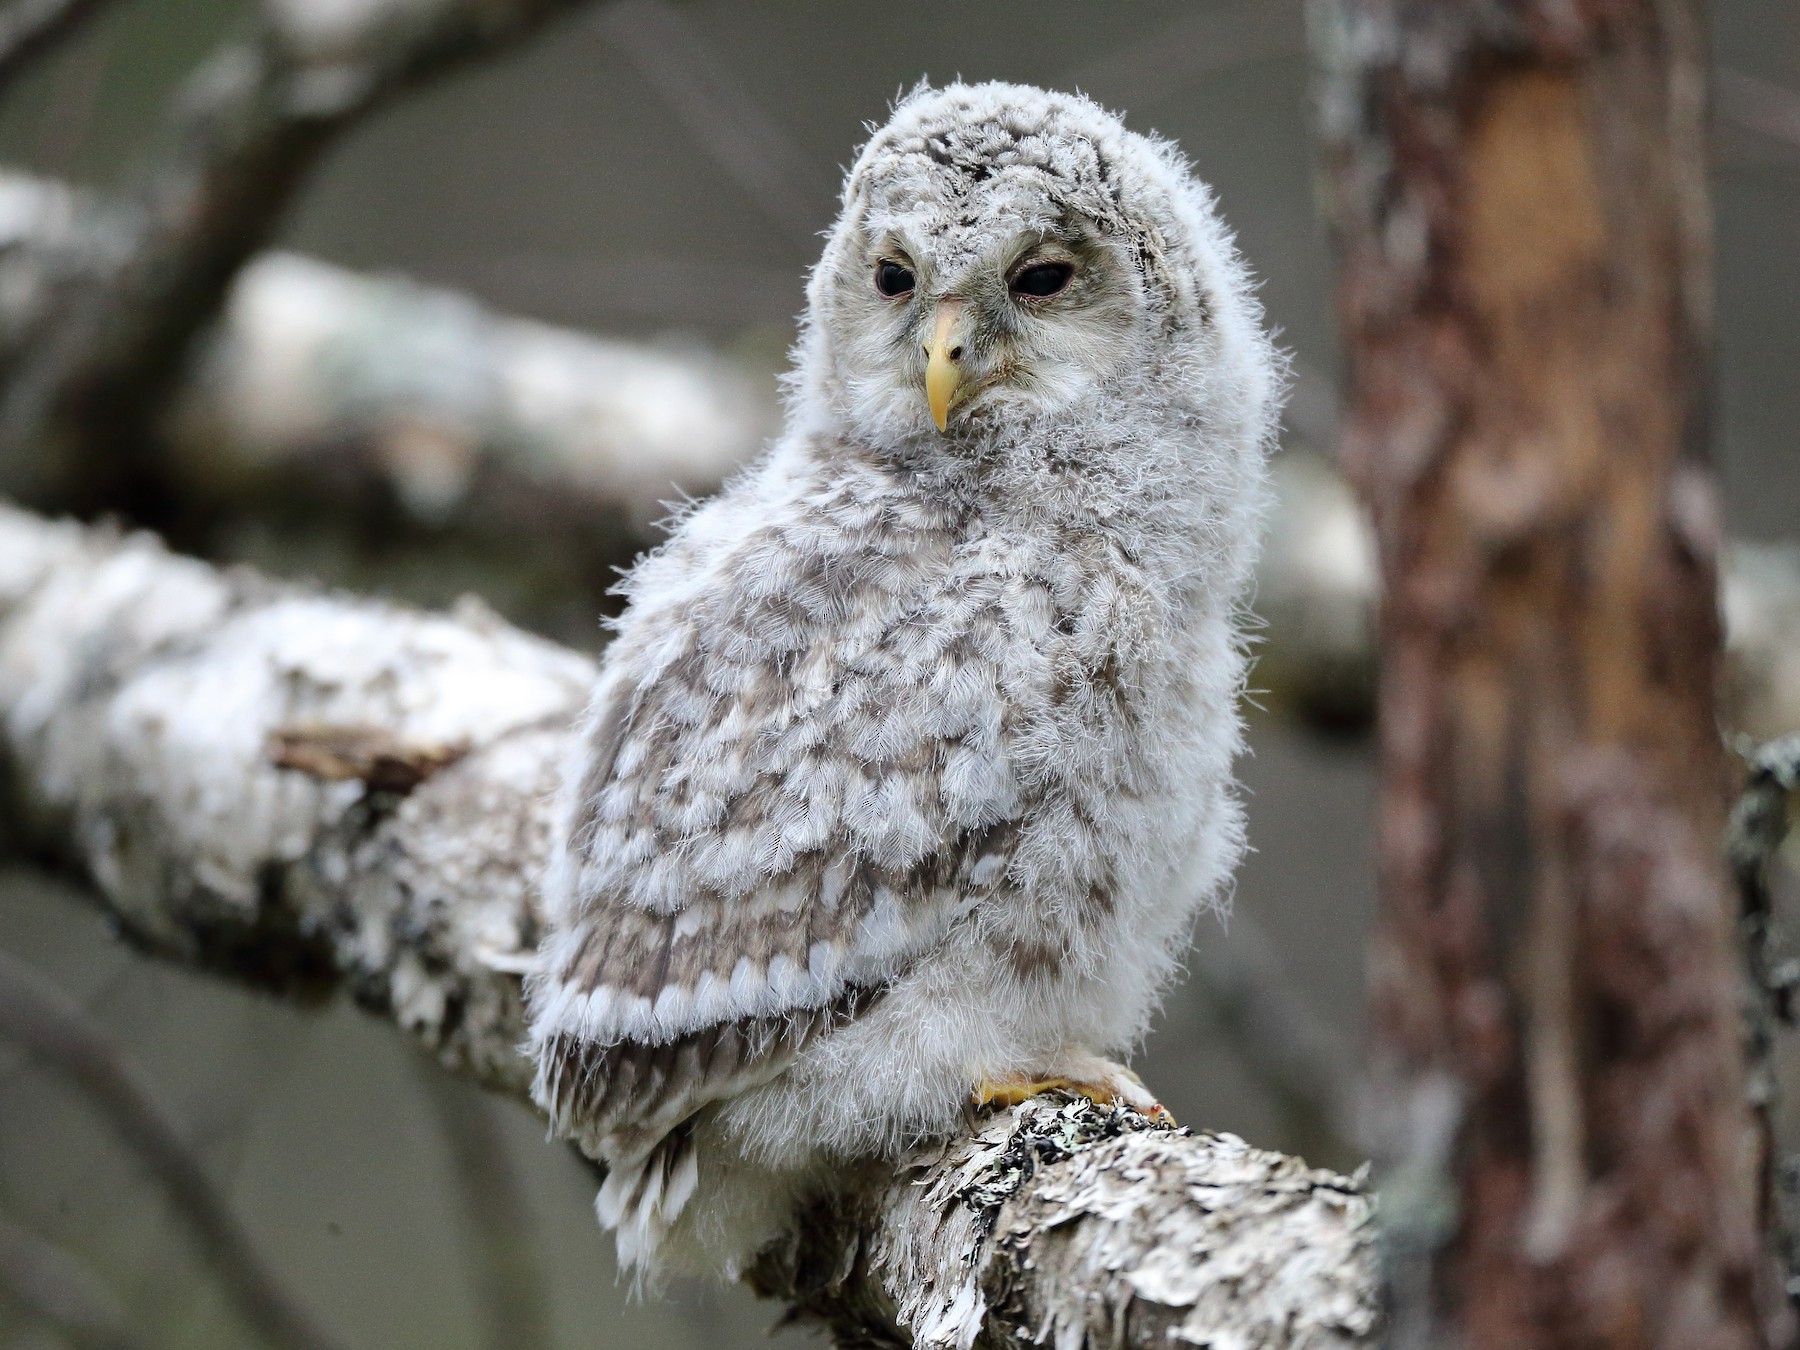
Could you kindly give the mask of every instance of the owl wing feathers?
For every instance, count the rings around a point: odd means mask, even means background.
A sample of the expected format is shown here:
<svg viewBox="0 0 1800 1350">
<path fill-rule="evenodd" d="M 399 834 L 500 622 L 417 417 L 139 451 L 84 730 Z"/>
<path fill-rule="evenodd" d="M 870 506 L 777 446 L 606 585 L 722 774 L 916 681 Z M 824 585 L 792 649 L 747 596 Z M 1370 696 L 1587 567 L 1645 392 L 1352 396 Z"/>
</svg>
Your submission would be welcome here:
<svg viewBox="0 0 1800 1350">
<path fill-rule="evenodd" d="M 546 958 L 534 995 L 540 1098 L 562 1130 L 615 1156 L 645 1149 L 700 1106 L 776 1076 L 809 1041 L 867 1010 L 907 962 L 939 939 L 962 907 L 1003 880 L 1022 804 L 1004 749 L 1011 730 L 1000 652 L 1015 650 L 985 569 L 960 570 L 950 528 L 927 499 L 894 496 L 890 479 L 879 513 L 861 509 L 868 484 L 843 470 L 798 511 L 755 513 L 804 523 L 747 528 L 725 543 L 654 562 L 635 579 L 632 618 L 611 649 L 586 736 L 590 758 L 572 821 Z"/>
</svg>

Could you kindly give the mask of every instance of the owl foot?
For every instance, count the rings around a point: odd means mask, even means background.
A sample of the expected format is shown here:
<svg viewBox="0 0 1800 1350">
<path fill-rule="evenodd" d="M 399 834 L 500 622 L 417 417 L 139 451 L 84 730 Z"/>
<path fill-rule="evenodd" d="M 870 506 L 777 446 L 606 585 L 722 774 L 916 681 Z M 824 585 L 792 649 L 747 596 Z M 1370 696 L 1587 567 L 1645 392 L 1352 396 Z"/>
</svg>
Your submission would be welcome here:
<svg viewBox="0 0 1800 1350">
<path fill-rule="evenodd" d="M 1028 1073 L 1013 1077 L 981 1080 L 972 1094 L 977 1108 L 1001 1109 L 1021 1104 L 1032 1097 L 1058 1091 L 1080 1096 L 1103 1106 L 1125 1105 L 1158 1122 L 1174 1125 L 1174 1118 L 1144 1086 L 1140 1078 L 1127 1067 L 1076 1047 L 1067 1047 L 1052 1060 Z"/>
</svg>

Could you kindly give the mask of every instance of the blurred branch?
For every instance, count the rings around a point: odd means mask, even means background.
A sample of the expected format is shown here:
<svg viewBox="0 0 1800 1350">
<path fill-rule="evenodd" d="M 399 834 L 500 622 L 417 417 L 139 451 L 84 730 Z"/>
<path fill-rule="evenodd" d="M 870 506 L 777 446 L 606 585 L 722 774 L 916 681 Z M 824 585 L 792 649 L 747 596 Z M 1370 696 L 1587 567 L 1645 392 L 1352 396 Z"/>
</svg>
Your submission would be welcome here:
<svg viewBox="0 0 1800 1350">
<path fill-rule="evenodd" d="M 713 160 L 774 223 L 799 235 L 811 235 L 829 222 L 833 186 L 818 179 L 813 162 L 746 91 L 729 63 L 718 58 L 705 37 L 685 14 L 663 0 L 616 0 L 597 17 L 597 28 L 614 44 Z"/>
<path fill-rule="evenodd" d="M 797 233 L 812 233 L 824 223 L 832 194 L 801 147 L 767 114 L 728 61 L 721 60 L 692 19 L 666 0 L 616 0 L 599 18 L 596 27 L 614 44 L 713 160 L 773 223 Z M 1171 96 L 1208 75 L 1234 67 L 1303 53 L 1303 32 L 1297 7 L 1241 3 L 1186 17 L 1148 38 L 1089 60 L 1065 75 L 1059 85 L 1082 90 L 1103 101 L 1142 109 Z"/>
<path fill-rule="evenodd" d="M 536 944 L 535 881 L 548 854 L 550 793 L 596 671 L 588 659 L 512 630 L 478 607 L 439 617 L 277 586 L 240 569 L 224 572 L 169 555 L 151 540 L 56 524 L 0 507 L 0 804 L 37 852 L 86 878 L 122 929 L 145 948 L 271 989 L 317 994 L 339 986 L 416 1037 L 450 1068 L 524 1099 L 529 1076 L 519 984 Z M 757 1267 L 756 1287 L 837 1328 L 847 1343 L 957 1347 L 1027 1338 L 1158 1347 L 1173 1340 L 1344 1347 L 1370 1344 L 1376 1312 L 1371 1203 L 1357 1184 L 1226 1137 L 1163 1131 L 1133 1114 L 1039 1100 L 982 1121 L 980 1134 L 923 1151 L 900 1168 L 848 1169 L 784 1248 Z M 379 728 L 392 745 L 465 749 L 404 793 L 277 766 L 268 752 L 294 726 Z"/>
<path fill-rule="evenodd" d="M 496 1104 L 429 1065 L 418 1076 L 430 1102 L 450 1158 L 453 1179 L 463 1201 L 463 1226 L 478 1303 L 487 1323 L 486 1344 L 493 1350 L 544 1350 L 552 1344 L 548 1294 L 532 1229 L 530 1210 L 495 1117 Z"/>
<path fill-rule="evenodd" d="M 181 507 L 159 522 L 167 533 L 201 552 L 277 551 L 285 571 L 314 567 L 320 547 L 379 559 L 390 585 L 396 558 L 453 588 L 457 577 L 485 568 L 484 588 L 541 626 L 589 640 L 606 591 L 674 498 L 710 492 L 774 430 L 774 380 L 754 381 L 736 365 L 700 351 L 607 340 L 496 314 L 464 296 L 387 277 L 366 277 L 288 254 L 268 254 L 248 264 L 158 422 L 158 475 Z M 0 292 L 19 310 L 51 305 L 66 261 L 126 248 L 129 234 L 111 200 L 24 175 L 0 171 Z M 0 454 L 0 483 L 18 469 Z"/>
<path fill-rule="evenodd" d="M 78 1007 L 20 963 L 0 952 L 0 1033 L 30 1051 L 45 1067 L 68 1078 L 82 1092 L 161 1185 L 171 1205 L 193 1234 L 201 1253 L 243 1319 L 267 1343 L 282 1350 L 326 1350 L 335 1343 L 298 1308 L 256 1256 L 251 1241 L 180 1136 L 105 1037 Z"/>
<path fill-rule="evenodd" d="M 1255 609 L 1266 625 L 1251 678 L 1259 700 L 1321 728 L 1354 730 L 1366 727 L 1373 710 L 1378 587 L 1373 544 L 1365 516 L 1331 462 L 1318 453 L 1290 448 L 1273 463 L 1274 506 L 1258 571 Z"/>
<path fill-rule="evenodd" d="M 1241 0 L 1234 4 L 1197 7 L 1149 37 L 1090 58 L 1061 77 L 1059 87 L 1078 89 L 1107 105 L 1127 108 L 1139 113 L 1220 72 L 1263 61 L 1304 56 L 1305 46 L 1299 5 L 1269 3 L 1265 0 Z"/>
<path fill-rule="evenodd" d="M 1331 461 L 1305 450 L 1289 450 L 1274 461 L 1275 504 L 1259 573 L 1255 608 L 1267 625 L 1252 682 L 1274 704 L 1321 728 L 1360 728 L 1371 718 L 1375 691 L 1375 640 L 1381 586 L 1366 515 Z M 1720 603 L 1727 630 L 1721 718 L 1732 731 L 1763 740 L 1800 725 L 1800 544 L 1726 541 L 1722 548 Z M 1305 383 L 1296 393 L 1296 404 L 1305 397 Z"/>
<path fill-rule="evenodd" d="M 7 1298 L 24 1311 L 48 1324 L 78 1350 L 147 1350 L 148 1344 L 129 1330 L 116 1297 L 69 1253 L 0 1217 L 0 1298 Z"/>
<path fill-rule="evenodd" d="M 113 0 L 12 0 L 0 13 L 0 94 L 4 92 L 33 61 L 49 53 L 107 7 Z"/>
<path fill-rule="evenodd" d="M 268 239 L 309 169 L 340 134 L 397 93 L 527 35 L 584 0 L 362 0 L 322 7 L 299 0 L 267 0 L 251 37 L 225 45 L 199 70 L 178 102 L 167 150 L 149 166 L 123 217 L 122 245 L 81 261 L 59 280 L 52 306 L 36 315 L 29 340 L 12 348 L 13 367 L 0 411 L 0 447 L 12 456 L 30 455 L 39 498 L 90 509 L 122 506 L 141 497 L 153 505 L 159 490 L 152 425 L 197 333 L 216 313 L 236 272 Z"/>
<path fill-rule="evenodd" d="M 340 508 L 347 487 L 381 485 L 415 522 L 441 528 L 489 515 L 509 533 L 560 525 L 595 536 L 595 521 L 620 516 L 639 539 L 673 496 L 711 491 L 773 431 L 774 401 L 729 363 L 700 353 L 611 341 L 494 314 L 463 296 L 390 278 L 369 278 L 291 255 L 273 253 L 251 264 L 233 291 L 221 327 L 208 343 L 172 411 L 167 434 L 184 489 L 201 500 L 242 508 L 244 495 L 294 497 L 308 478 L 327 481 Z"/>
<path fill-rule="evenodd" d="M 1771 739 L 1800 726 L 1800 543 L 1727 542 L 1723 550 L 1721 600 L 1726 632 L 1724 725 L 1753 740 Z"/>
<path fill-rule="evenodd" d="M 1740 128 L 1800 148 L 1800 93 L 1786 87 L 1732 68 L 1722 68 L 1716 73 L 1714 86 L 1718 113 L 1724 119 Z"/>
</svg>

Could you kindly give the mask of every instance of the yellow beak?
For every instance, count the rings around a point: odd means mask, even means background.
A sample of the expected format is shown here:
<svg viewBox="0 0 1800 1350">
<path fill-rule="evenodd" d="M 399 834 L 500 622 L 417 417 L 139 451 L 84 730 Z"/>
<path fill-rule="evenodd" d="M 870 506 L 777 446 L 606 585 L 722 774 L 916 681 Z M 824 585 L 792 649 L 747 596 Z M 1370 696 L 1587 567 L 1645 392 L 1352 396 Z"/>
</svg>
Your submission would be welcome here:
<svg viewBox="0 0 1800 1350">
<path fill-rule="evenodd" d="M 934 421 L 940 432 L 946 430 L 949 413 L 964 383 L 964 348 L 959 323 L 966 303 L 959 299 L 946 299 L 940 302 L 935 313 L 933 335 L 926 347 L 927 361 L 925 380 L 927 396 Z"/>
</svg>

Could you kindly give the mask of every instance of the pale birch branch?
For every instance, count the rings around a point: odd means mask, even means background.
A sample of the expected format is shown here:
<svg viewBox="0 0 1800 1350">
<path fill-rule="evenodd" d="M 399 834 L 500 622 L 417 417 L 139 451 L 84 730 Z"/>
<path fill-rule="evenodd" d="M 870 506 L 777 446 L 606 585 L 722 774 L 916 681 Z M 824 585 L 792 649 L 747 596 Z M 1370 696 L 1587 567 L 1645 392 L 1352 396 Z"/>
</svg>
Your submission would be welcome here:
<svg viewBox="0 0 1800 1350">
<path fill-rule="evenodd" d="M 393 278 L 367 277 L 290 254 L 271 254 L 248 266 L 175 406 L 169 441 L 181 481 L 204 500 L 226 501 L 290 490 L 308 476 L 338 485 L 378 485 L 392 494 L 403 512 L 426 527 L 470 527 L 479 514 L 516 529 L 561 520 L 586 527 L 618 516 L 640 540 L 673 498 L 712 491 L 774 431 L 773 380 L 764 391 L 731 363 L 701 351 L 610 340 L 495 314 L 462 295 Z"/>
<path fill-rule="evenodd" d="M 522 1099 L 526 1082 L 519 984 L 538 932 L 533 882 L 546 851 L 548 794 L 594 671 L 589 659 L 513 630 L 474 604 L 444 617 L 293 589 L 171 556 L 150 540 L 55 524 L 0 506 L 0 817 L 15 821 L 24 844 L 85 876 L 126 934 L 153 951 L 269 988 L 318 996 L 340 987 L 417 1038 L 450 1068 Z M 834 1327 L 844 1343 L 960 1347 L 1019 1343 L 1165 1345 L 1170 1337 L 1268 1350 L 1370 1345 L 1376 1309 L 1372 1204 L 1358 1184 L 1227 1137 L 1164 1131 L 1133 1115 L 1042 1100 L 985 1121 L 978 1132 L 893 1170 L 867 1169 L 807 1211 L 792 1242 L 770 1253 L 754 1273 L 759 1289 Z"/>
</svg>

